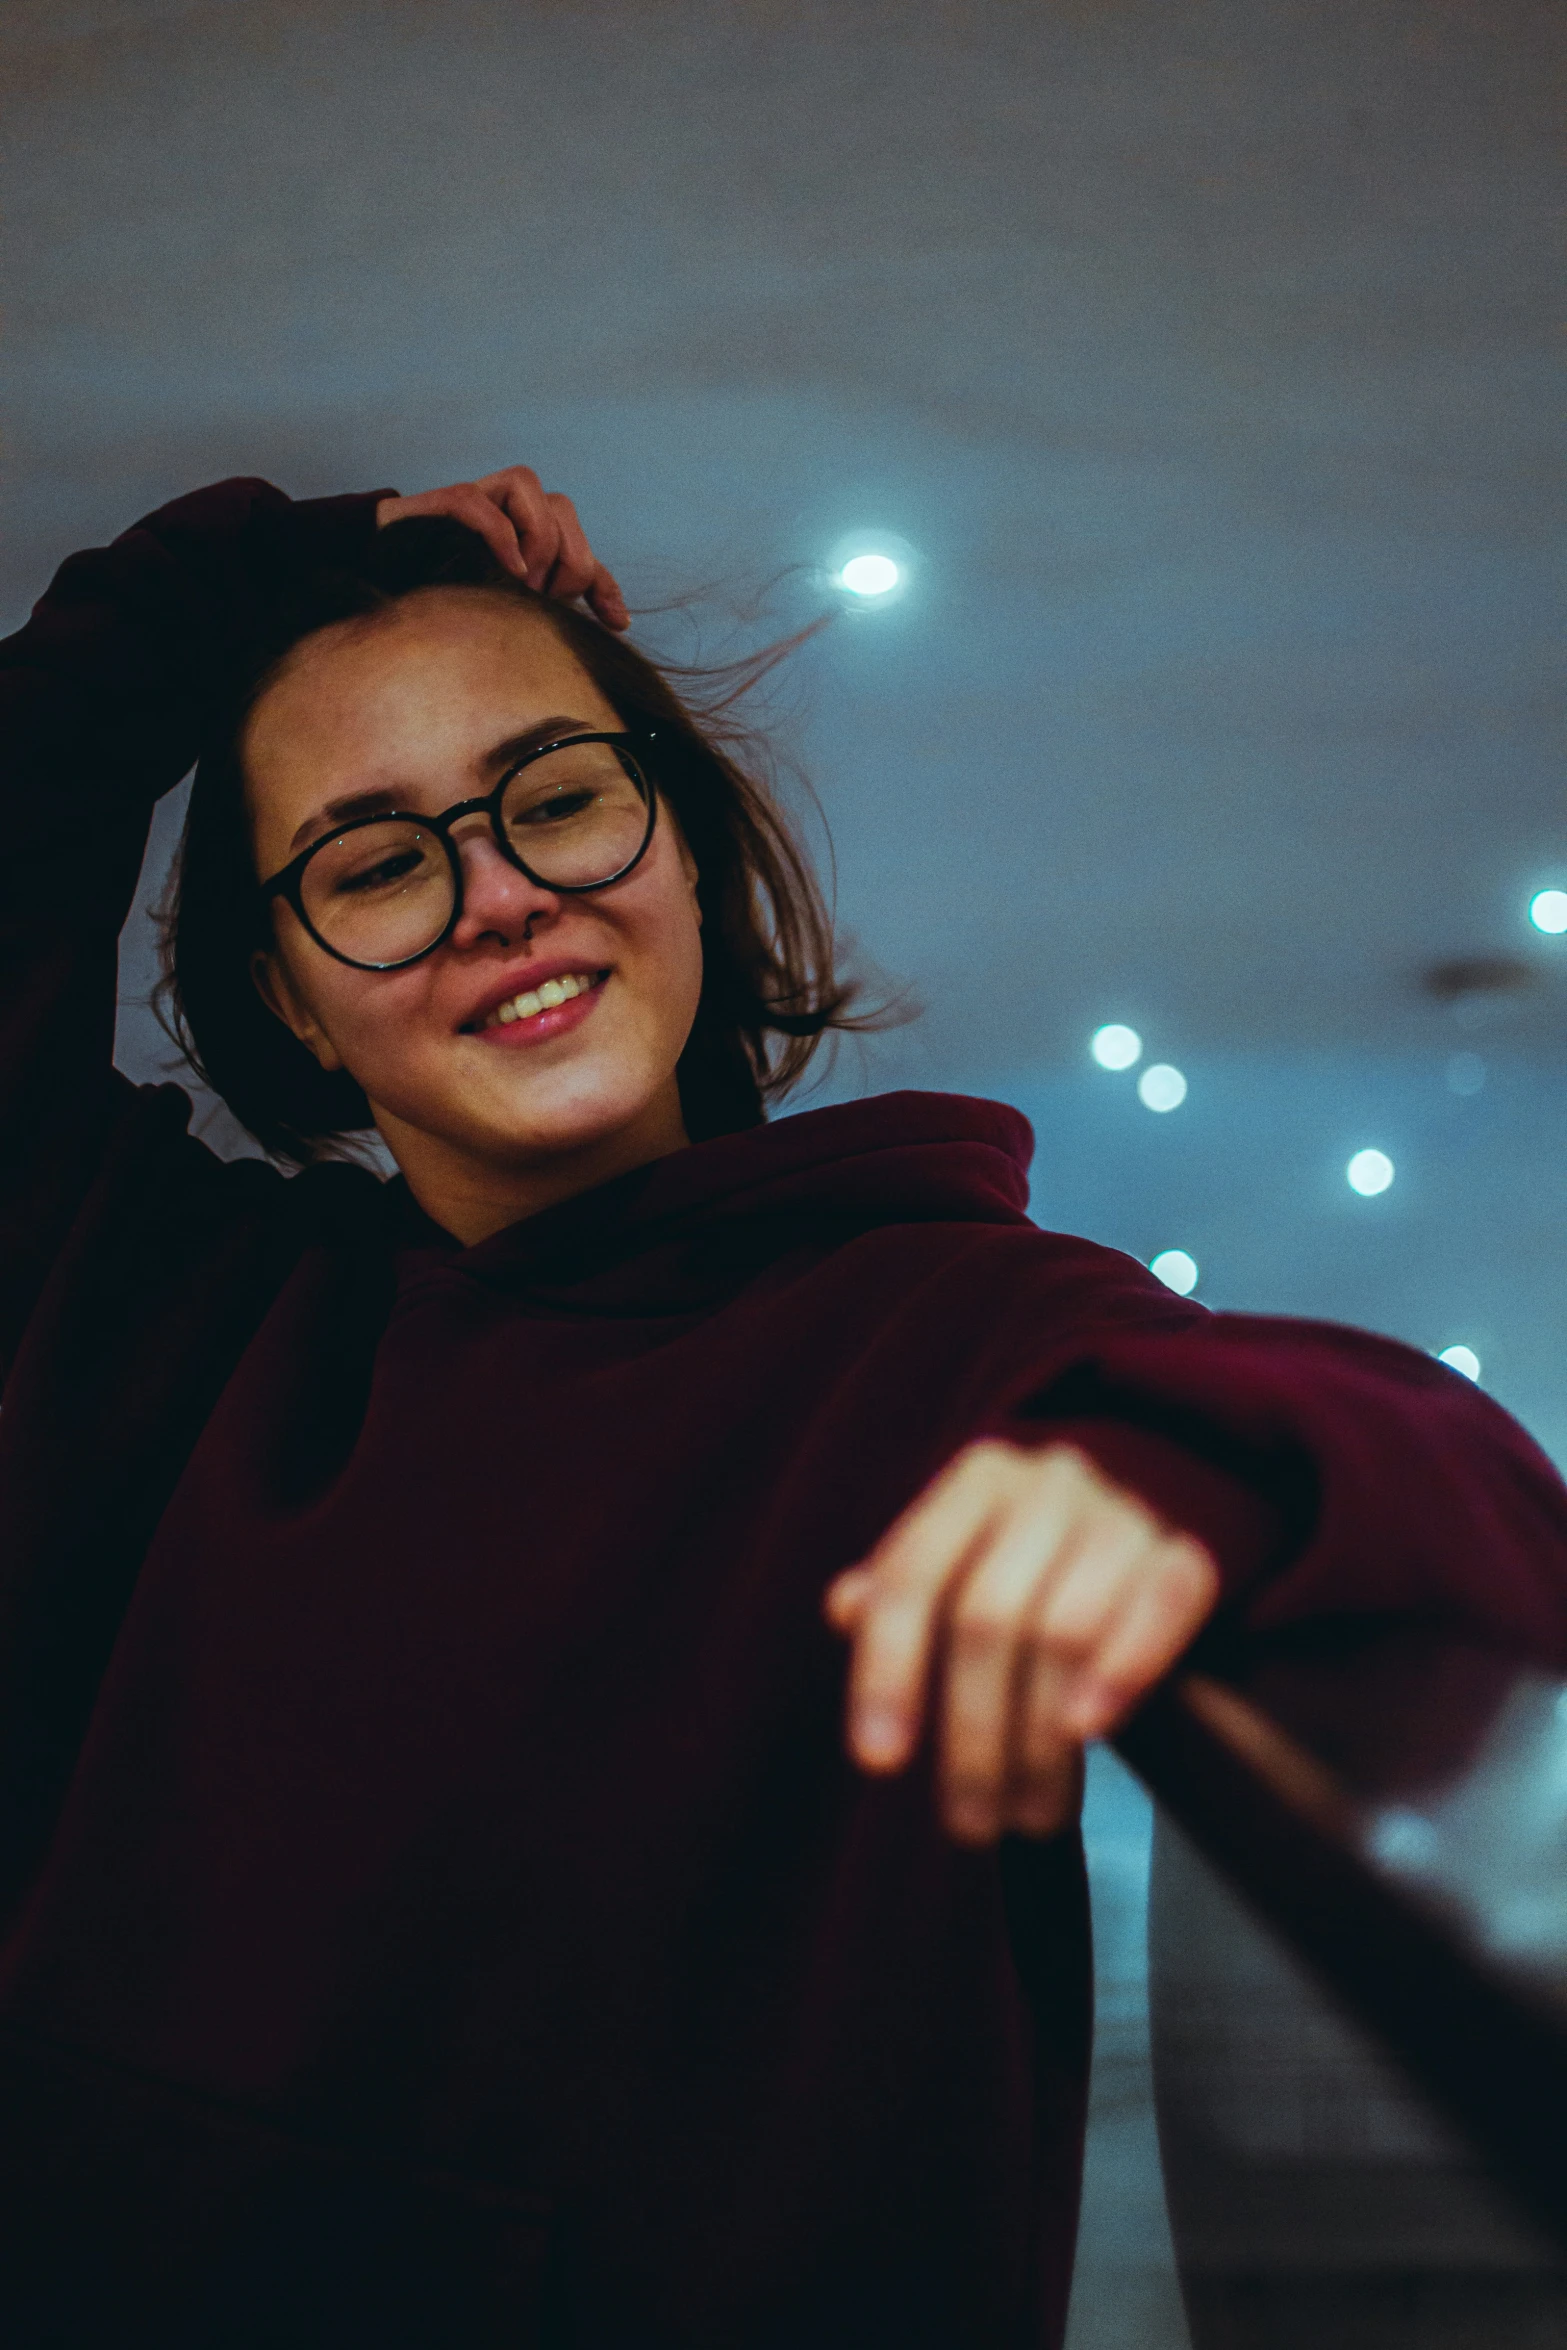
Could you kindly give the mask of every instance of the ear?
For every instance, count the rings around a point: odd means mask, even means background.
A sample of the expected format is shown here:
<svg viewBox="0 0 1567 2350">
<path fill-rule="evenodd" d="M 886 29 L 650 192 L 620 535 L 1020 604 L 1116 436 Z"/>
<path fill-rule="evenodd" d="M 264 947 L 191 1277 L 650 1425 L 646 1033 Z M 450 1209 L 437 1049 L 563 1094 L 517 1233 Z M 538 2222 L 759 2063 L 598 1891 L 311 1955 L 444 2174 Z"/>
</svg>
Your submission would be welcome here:
<svg viewBox="0 0 1567 2350">
<path fill-rule="evenodd" d="M 251 957 L 250 972 L 257 991 L 265 1005 L 315 1057 L 323 1070 L 332 1073 L 344 1067 L 340 1057 L 313 1014 L 294 989 L 284 965 L 277 956 L 258 949 Z"/>
</svg>

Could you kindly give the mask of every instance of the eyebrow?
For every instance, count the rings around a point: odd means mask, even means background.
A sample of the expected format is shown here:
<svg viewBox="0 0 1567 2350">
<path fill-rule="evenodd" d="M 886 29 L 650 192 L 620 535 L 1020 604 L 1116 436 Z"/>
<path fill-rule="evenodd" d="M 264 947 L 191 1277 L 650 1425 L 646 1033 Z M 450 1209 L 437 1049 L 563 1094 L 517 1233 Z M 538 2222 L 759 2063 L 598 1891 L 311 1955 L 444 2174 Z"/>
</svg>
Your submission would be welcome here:
<svg viewBox="0 0 1567 2350">
<path fill-rule="evenodd" d="M 377 786 L 328 801 L 300 824 L 289 845 L 290 857 L 314 837 L 330 830 L 334 824 L 365 816 L 395 812 L 416 815 L 424 812 L 405 806 L 391 787 Z M 494 777 L 509 765 L 557 737 L 604 731 L 589 720 L 558 714 L 542 720 L 497 744 L 483 757 L 481 768 Z"/>
</svg>

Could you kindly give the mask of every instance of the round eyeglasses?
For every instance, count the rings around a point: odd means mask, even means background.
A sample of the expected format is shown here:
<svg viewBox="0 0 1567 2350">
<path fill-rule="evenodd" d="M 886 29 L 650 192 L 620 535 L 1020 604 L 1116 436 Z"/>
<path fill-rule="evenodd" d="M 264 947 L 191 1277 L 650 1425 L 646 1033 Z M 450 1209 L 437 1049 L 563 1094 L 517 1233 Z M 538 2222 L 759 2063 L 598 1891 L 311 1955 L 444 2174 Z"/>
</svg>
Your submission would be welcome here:
<svg viewBox="0 0 1567 2350">
<path fill-rule="evenodd" d="M 259 886 L 263 900 L 284 897 L 316 944 L 338 961 L 362 970 L 397 970 L 430 954 L 450 936 L 463 910 L 462 867 L 450 832 L 459 819 L 478 813 L 487 816 L 496 846 L 509 863 L 539 887 L 558 894 L 582 894 L 622 880 L 642 860 L 654 836 L 658 797 L 632 750 L 654 741 L 653 730 L 631 733 L 584 734 L 544 744 L 517 761 L 487 796 L 463 800 L 430 817 L 393 812 L 357 817 L 321 837 Z"/>
</svg>

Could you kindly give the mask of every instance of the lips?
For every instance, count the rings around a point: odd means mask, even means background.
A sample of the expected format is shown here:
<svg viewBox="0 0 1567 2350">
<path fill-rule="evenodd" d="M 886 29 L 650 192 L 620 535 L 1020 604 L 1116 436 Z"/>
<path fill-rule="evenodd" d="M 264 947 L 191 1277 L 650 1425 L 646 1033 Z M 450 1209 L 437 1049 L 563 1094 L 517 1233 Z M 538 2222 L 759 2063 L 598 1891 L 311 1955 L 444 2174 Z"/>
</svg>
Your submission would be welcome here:
<svg viewBox="0 0 1567 2350">
<path fill-rule="evenodd" d="M 544 1013 L 592 992 L 604 975 L 591 969 L 541 981 L 537 986 L 501 1003 L 481 1025 L 481 1034 L 493 1026 L 537 1019 Z"/>
<path fill-rule="evenodd" d="M 540 1010 L 553 1009 L 601 985 L 608 976 L 608 969 L 561 957 L 530 964 L 512 972 L 506 980 L 494 982 L 459 1027 L 459 1034 L 478 1034 L 498 1025 L 512 1025 L 518 1016 L 514 1010 L 510 1021 L 500 1020 L 502 1008 L 541 998 L 524 1017 L 537 1017 Z M 575 989 L 552 993 L 565 979 L 573 981 Z"/>
<path fill-rule="evenodd" d="M 469 1034 L 475 1046 L 492 1055 L 546 1048 L 593 1018 L 612 974 L 608 971 L 591 972 L 580 969 L 543 981 L 506 999 Z M 575 993 L 568 992 L 568 984 L 575 984 Z"/>
</svg>

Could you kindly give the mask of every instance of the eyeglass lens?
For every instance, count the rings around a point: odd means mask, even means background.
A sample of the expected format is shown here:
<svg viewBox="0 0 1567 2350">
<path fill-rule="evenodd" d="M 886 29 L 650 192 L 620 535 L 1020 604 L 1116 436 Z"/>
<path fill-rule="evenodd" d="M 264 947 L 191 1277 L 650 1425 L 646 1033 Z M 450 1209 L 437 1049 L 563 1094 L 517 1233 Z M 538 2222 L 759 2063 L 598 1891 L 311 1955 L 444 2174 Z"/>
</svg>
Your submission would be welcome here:
<svg viewBox="0 0 1567 2350">
<path fill-rule="evenodd" d="M 418 954 L 439 939 L 451 917 L 454 894 L 452 865 L 437 830 L 400 816 L 361 826 L 323 842 L 303 870 L 300 895 L 308 923 L 324 944 L 353 961 L 375 966 L 396 963 Z M 501 800 L 501 828 L 515 856 L 546 886 L 582 889 L 614 878 L 636 859 L 647 834 L 651 799 L 630 762 L 610 743 L 568 743 L 528 763 L 509 780 Z"/>
</svg>

